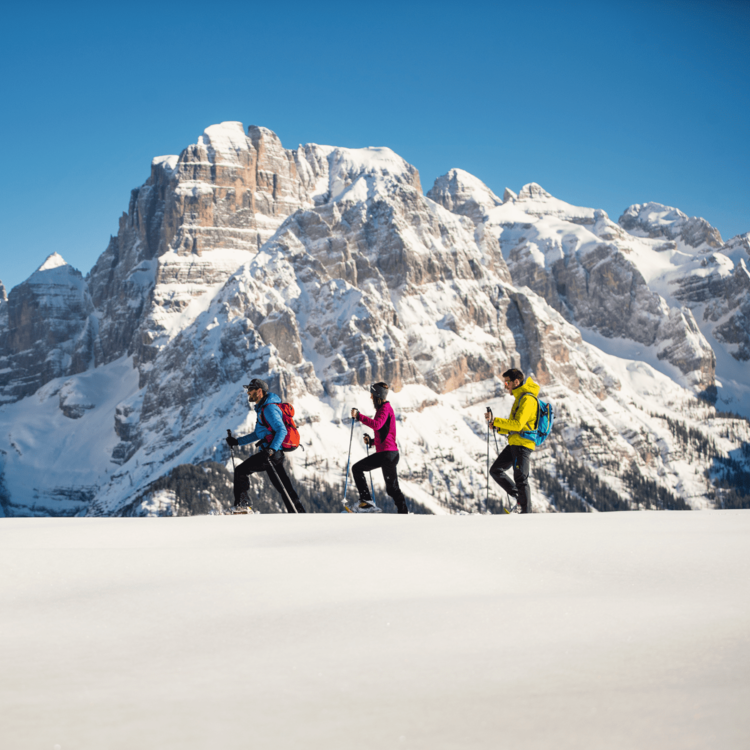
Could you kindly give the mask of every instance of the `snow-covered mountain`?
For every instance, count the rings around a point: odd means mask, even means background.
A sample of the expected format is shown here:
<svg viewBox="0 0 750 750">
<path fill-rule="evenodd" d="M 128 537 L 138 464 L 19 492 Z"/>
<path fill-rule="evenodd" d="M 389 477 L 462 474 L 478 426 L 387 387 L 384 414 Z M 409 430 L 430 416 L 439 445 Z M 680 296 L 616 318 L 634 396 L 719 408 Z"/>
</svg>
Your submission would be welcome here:
<svg viewBox="0 0 750 750">
<path fill-rule="evenodd" d="M 536 508 L 589 510 L 647 506 L 700 508 L 738 499 L 726 487 L 741 486 L 750 432 L 746 421 L 720 412 L 710 403 L 748 416 L 750 277 L 747 269 L 750 234 L 722 243 L 719 233 L 704 221 L 654 203 L 629 207 L 616 225 L 600 210 L 570 206 L 533 183 L 499 197 L 470 174 L 452 169 L 424 196 L 417 170 L 387 148 L 348 149 L 308 144 L 290 152 L 268 129 L 231 122 L 211 127 L 180 155 L 155 158 L 149 180 L 132 195 L 118 232 L 86 278 L 53 253 L 30 279 L 0 298 L 0 456 L 3 465 L 2 508 L 7 515 L 156 513 L 179 511 L 180 494 L 153 487 L 177 466 L 230 462 L 222 440 L 227 427 L 241 433 L 253 428 L 240 384 L 261 376 L 298 410 L 305 449 L 293 458 L 295 480 L 304 487 L 343 480 L 350 431 L 349 408 L 370 406 L 365 385 L 378 379 L 392 382 L 403 458 L 400 469 L 406 494 L 435 513 L 485 508 L 487 435 L 482 416 L 486 404 L 502 415 L 511 406 L 501 387 L 501 372 L 514 365 L 533 375 L 557 410 L 557 430 L 534 459 Z M 490 508 L 498 508 L 498 487 L 490 487 Z M 208 504 L 217 502 L 216 491 L 208 490 Z M 358 439 L 353 456 L 365 453 Z"/>
</svg>

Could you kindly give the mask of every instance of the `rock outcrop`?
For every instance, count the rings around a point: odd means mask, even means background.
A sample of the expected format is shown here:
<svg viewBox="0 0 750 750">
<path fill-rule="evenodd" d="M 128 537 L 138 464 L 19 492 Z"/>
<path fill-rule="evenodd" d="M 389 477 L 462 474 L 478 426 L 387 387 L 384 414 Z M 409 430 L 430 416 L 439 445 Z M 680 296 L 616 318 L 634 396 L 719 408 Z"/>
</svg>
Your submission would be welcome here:
<svg viewBox="0 0 750 750">
<path fill-rule="evenodd" d="M 82 372 L 94 364 L 98 340 L 98 317 L 81 273 L 67 264 L 57 253 L 51 255 L 28 280 L 13 289 L 7 299 L 0 302 L 0 402 L 11 402 L 32 394 L 51 379 Z"/>
<path fill-rule="evenodd" d="M 750 294 L 747 265 L 750 260 L 750 234 L 738 235 L 724 244 L 718 231 L 702 218 L 689 218 L 677 209 L 654 203 L 630 206 L 619 220 L 619 224 L 629 232 L 640 236 L 669 238 L 674 243 L 660 248 L 662 253 L 674 254 L 674 267 L 663 273 L 661 280 L 664 295 L 691 309 L 703 333 L 714 346 L 722 347 L 737 361 L 744 362 L 750 358 L 750 328 L 748 324 L 750 308 Z"/>
<path fill-rule="evenodd" d="M 270 237 L 282 222 L 308 198 L 298 175 L 293 152 L 285 150 L 274 132 L 251 125 L 246 136 L 240 123 L 229 122 L 207 128 L 197 143 L 184 150 L 181 155 L 154 158 L 150 179 L 132 194 L 128 213 L 121 218 L 119 231 L 88 276 L 93 302 L 102 313 L 102 355 L 104 363 L 130 353 L 144 369 L 170 337 L 194 319 L 200 307 L 190 314 L 191 304 L 223 282 Z"/>
<path fill-rule="evenodd" d="M 572 206 L 555 198 L 535 182 L 524 186 L 516 197 L 508 195 L 501 205 L 490 197 L 488 189 L 458 169 L 437 180 L 429 196 L 454 212 L 468 216 L 487 232 L 498 238 L 515 285 L 532 289 L 574 324 L 612 339 L 626 339 L 654 349 L 656 356 L 679 368 L 688 383 L 694 383 L 699 391 L 713 387 L 715 372 L 715 355 L 687 309 L 671 310 L 667 301 L 656 291 L 652 290 L 634 258 L 633 238 L 621 227 L 611 222 L 604 211 Z M 712 242 L 713 236 L 698 220 L 682 221 L 677 228 L 662 227 L 660 236 L 686 236 L 693 240 L 705 235 Z M 651 214 L 645 209 L 635 215 L 645 221 Z"/>
<path fill-rule="evenodd" d="M 654 238 L 662 237 L 677 241 L 691 248 L 717 249 L 723 245 L 720 233 L 703 218 L 689 217 L 678 209 L 653 202 L 643 204 L 636 204 L 629 207 L 617 221 L 627 232 L 635 236 Z"/>
</svg>

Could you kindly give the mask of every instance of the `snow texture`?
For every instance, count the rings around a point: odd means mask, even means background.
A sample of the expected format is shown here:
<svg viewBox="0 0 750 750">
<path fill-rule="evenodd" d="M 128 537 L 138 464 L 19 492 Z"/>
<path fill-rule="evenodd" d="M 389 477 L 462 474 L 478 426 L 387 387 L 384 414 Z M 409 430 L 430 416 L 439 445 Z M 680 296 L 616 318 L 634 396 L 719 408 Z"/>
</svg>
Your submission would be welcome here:
<svg viewBox="0 0 750 750">
<path fill-rule="evenodd" d="M 0 527 L 0 606 L 2 621 L 0 701 L 4 707 L 0 746 L 14 750 L 148 747 L 163 750 L 239 750 L 247 748 L 477 750 L 489 748 L 606 750 L 681 750 L 694 747 L 744 750 L 750 737 L 750 640 L 750 578 L 747 574 L 750 539 L 750 510 L 702 513 L 632 513 L 506 516 L 227 516 L 163 519 L 5 519 Z"/>
</svg>

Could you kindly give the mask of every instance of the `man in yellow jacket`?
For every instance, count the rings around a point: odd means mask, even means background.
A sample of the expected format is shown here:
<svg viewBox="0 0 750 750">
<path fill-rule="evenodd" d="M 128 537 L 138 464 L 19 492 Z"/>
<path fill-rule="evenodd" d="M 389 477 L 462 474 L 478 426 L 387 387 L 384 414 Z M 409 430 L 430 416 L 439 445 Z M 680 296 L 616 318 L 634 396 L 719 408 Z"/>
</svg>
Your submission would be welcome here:
<svg viewBox="0 0 750 750">
<path fill-rule="evenodd" d="M 521 437 L 518 432 L 536 429 L 538 406 L 537 398 L 541 387 L 529 377 L 524 381 L 524 373 L 514 368 L 503 373 L 505 391 L 514 396 L 515 400 L 508 419 L 497 418 L 493 420 L 491 412 L 487 411 L 485 417 L 500 434 L 509 435 L 509 444 L 500 454 L 490 469 L 491 476 L 517 503 L 521 513 L 531 513 L 530 491 L 528 481 L 531 453 L 536 447 L 535 441 Z M 513 467 L 513 481 L 509 478 L 505 471 Z"/>
</svg>

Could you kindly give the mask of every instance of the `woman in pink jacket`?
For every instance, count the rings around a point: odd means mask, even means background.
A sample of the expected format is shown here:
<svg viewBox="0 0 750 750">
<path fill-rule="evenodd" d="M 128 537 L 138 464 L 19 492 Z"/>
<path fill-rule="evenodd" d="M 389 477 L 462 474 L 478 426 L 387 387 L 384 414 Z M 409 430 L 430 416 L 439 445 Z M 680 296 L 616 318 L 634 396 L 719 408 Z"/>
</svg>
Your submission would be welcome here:
<svg viewBox="0 0 750 750">
<path fill-rule="evenodd" d="M 399 486 L 396 467 L 399 461 L 399 453 L 396 441 L 396 416 L 388 400 L 388 384 L 380 382 L 370 386 L 370 395 L 376 410 L 375 417 L 371 419 L 363 415 L 356 409 L 351 409 L 351 417 L 374 430 L 375 454 L 368 456 L 352 466 L 352 473 L 360 498 L 359 510 L 363 512 L 375 512 L 379 511 L 370 493 L 363 473 L 382 467 L 387 493 L 394 501 L 399 514 L 408 514 L 406 502 Z M 365 435 L 364 441 L 368 446 L 373 442 L 369 435 Z"/>
</svg>

